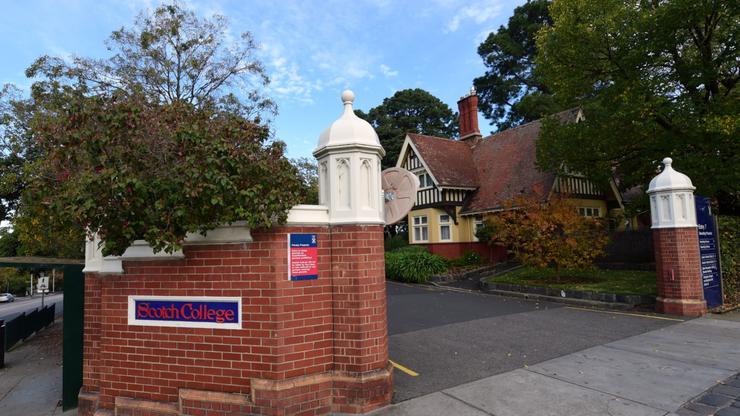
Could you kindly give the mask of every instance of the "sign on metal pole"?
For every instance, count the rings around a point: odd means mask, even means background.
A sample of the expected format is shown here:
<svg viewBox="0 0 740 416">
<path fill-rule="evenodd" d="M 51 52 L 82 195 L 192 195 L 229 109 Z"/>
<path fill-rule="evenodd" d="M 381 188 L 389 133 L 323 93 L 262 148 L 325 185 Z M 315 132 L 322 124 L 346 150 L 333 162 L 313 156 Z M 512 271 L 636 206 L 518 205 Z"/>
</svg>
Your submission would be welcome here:
<svg viewBox="0 0 740 416">
<path fill-rule="evenodd" d="M 293 281 L 298 280 L 309 280 L 318 278 L 318 259 L 317 234 L 288 234 L 288 262 L 289 280 Z"/>
<path fill-rule="evenodd" d="M 719 240 L 714 218 L 711 211 L 710 198 L 698 196 L 695 196 L 697 223 L 700 257 L 701 274 L 704 296 L 707 303 L 707 307 L 712 308 L 721 306 L 723 302 L 721 279 L 721 273 L 719 259 Z"/>
</svg>

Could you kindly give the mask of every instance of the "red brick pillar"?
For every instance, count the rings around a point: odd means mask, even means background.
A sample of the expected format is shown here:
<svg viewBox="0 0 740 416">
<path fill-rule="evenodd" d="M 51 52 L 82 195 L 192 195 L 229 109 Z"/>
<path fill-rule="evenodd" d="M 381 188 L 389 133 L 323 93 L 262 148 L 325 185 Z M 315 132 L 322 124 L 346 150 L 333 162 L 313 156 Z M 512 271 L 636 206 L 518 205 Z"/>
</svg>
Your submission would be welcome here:
<svg viewBox="0 0 740 416">
<path fill-rule="evenodd" d="M 392 374 L 388 360 L 387 315 L 382 226 L 348 226 L 332 226 L 333 317 L 334 321 L 334 354 L 335 370 L 333 411 L 341 413 L 363 413 L 390 403 L 392 392 Z"/>
<path fill-rule="evenodd" d="M 693 192 L 694 188 L 689 178 L 673 169 L 671 158 L 665 158 L 663 162 L 665 166 L 662 172 L 651 181 L 647 192 L 650 196 L 651 212 L 654 246 L 656 262 L 658 296 L 656 300 L 656 310 L 661 313 L 689 316 L 700 316 L 706 314 L 707 308 L 704 298 L 701 278 L 700 259 Z"/>
</svg>

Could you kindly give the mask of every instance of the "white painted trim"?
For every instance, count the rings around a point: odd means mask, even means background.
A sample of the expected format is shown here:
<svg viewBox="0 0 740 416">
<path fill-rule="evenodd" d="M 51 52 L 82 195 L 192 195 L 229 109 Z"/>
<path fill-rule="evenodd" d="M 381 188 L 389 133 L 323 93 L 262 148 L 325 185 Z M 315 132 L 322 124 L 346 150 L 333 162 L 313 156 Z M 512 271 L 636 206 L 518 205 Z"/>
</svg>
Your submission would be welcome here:
<svg viewBox="0 0 740 416">
<path fill-rule="evenodd" d="M 179 260 L 185 258 L 182 250 L 177 250 L 172 253 L 168 253 L 161 251 L 155 254 L 152 248 L 145 240 L 135 240 L 131 246 L 126 249 L 122 256 L 116 258 L 123 260 L 130 261 L 164 260 Z M 107 256 L 104 261 L 109 258 Z"/>
<path fill-rule="evenodd" d="M 254 241 L 251 234 L 246 221 L 236 221 L 233 223 L 219 226 L 212 230 L 207 231 L 205 236 L 200 233 L 188 233 L 185 238 L 184 245 L 208 245 L 231 244 L 246 243 Z"/>
<path fill-rule="evenodd" d="M 408 147 L 410 146 L 419 160 L 426 171 L 431 177 L 433 181 L 435 186 L 439 187 L 439 182 L 434 176 L 432 172 L 426 164 L 420 153 L 413 143 L 408 135 L 406 135 L 404 143 L 400 152 L 396 167 L 401 167 L 401 164 L 405 157 L 405 153 Z"/>
<path fill-rule="evenodd" d="M 296 205 L 288 212 L 287 223 L 289 225 L 319 225 L 324 226 L 329 224 L 329 207 L 322 205 Z"/>
<path fill-rule="evenodd" d="M 243 321 L 242 314 L 242 299 L 241 297 L 189 296 L 140 296 L 132 295 L 128 297 L 128 325 L 166 327 L 189 328 L 235 329 L 241 329 Z M 238 303 L 238 323 L 221 323 L 199 322 L 161 321 L 137 320 L 135 314 L 135 300 L 164 301 L 193 301 L 208 302 L 229 301 Z"/>
</svg>

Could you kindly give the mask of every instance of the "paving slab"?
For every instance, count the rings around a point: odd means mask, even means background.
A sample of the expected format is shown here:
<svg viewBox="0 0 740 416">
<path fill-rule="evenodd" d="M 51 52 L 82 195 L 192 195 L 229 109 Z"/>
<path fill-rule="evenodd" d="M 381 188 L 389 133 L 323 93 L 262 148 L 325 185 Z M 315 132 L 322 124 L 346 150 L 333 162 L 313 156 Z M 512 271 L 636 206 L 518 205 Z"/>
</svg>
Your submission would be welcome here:
<svg viewBox="0 0 740 416">
<path fill-rule="evenodd" d="M 729 370 L 705 367 L 693 364 L 603 346 L 599 346 L 532 366 L 530 370 L 548 376 L 667 411 L 676 411 L 682 404 L 735 373 Z"/>
<path fill-rule="evenodd" d="M 527 415 L 560 416 L 564 415 L 575 416 L 607 415 L 618 416 L 664 416 L 666 411 L 647 406 L 526 370 L 521 369 L 445 390 L 448 394 L 496 416 L 514 416 Z M 428 413 L 442 415 L 443 413 Z"/>
<path fill-rule="evenodd" d="M 367 415 L 386 416 L 423 416 L 444 415 L 467 416 L 490 416 L 489 414 L 468 405 L 455 398 L 440 392 L 436 392 L 426 396 L 421 397 L 415 400 L 411 400 L 385 408 Z"/>
</svg>

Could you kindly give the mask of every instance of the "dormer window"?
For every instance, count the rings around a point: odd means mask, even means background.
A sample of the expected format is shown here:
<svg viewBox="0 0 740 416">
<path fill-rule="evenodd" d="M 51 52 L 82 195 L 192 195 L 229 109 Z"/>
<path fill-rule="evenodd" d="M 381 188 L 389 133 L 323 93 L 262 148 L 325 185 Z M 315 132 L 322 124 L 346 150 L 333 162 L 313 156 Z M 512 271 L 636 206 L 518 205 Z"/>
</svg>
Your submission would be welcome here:
<svg viewBox="0 0 740 416">
<path fill-rule="evenodd" d="M 433 182 L 431 177 L 428 173 L 424 172 L 419 174 L 420 189 L 432 187 L 433 186 Z"/>
</svg>

